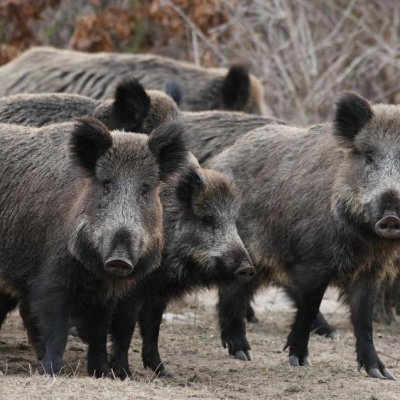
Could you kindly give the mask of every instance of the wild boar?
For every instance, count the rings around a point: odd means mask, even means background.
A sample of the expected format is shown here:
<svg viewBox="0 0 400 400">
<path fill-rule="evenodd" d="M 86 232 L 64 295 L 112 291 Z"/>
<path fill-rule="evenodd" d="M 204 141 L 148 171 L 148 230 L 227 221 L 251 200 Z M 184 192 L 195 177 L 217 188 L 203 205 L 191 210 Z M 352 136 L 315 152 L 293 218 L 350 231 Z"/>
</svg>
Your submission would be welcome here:
<svg viewBox="0 0 400 400">
<path fill-rule="evenodd" d="M 180 107 L 184 110 L 197 111 L 215 109 L 241 111 L 263 115 L 268 113 L 264 97 L 264 90 L 259 80 L 248 72 L 246 68 L 240 65 L 235 65 L 230 68 L 205 68 L 164 57 L 148 54 L 128 54 L 102 53 L 92 54 L 70 50 L 64 50 L 48 47 L 37 47 L 29 50 L 0 68 L 0 79 L 2 83 L 0 90 L 0 96 L 23 93 L 65 92 L 79 94 L 98 99 L 111 98 L 119 80 L 132 75 L 139 79 L 147 89 L 163 90 L 167 81 L 178 80 L 186 92 Z"/>
<path fill-rule="evenodd" d="M 0 124 L 0 251 L 1 255 L 0 276 L 0 324 L 21 299 L 28 305 L 32 323 L 37 327 L 32 333 L 37 352 L 45 373 L 54 375 L 60 371 L 68 334 L 69 315 L 78 315 L 86 323 L 88 343 L 88 371 L 90 375 L 101 376 L 110 374 L 106 351 L 108 317 L 116 300 L 126 294 L 139 278 L 160 264 L 163 246 L 162 208 L 159 196 L 159 185 L 186 163 L 187 155 L 182 126 L 174 122 L 161 126 L 148 136 L 120 131 L 110 131 L 98 119 L 86 118 L 74 123 L 54 124 L 40 129 L 9 124 Z"/>
<path fill-rule="evenodd" d="M 192 166 L 186 173 L 172 181 L 168 186 L 163 188 L 161 196 L 164 213 L 165 246 L 160 267 L 145 276 L 138 281 L 132 293 L 119 301 L 113 316 L 110 328 L 113 342 L 111 358 L 111 363 L 115 375 L 124 378 L 131 375 L 128 362 L 128 351 L 136 322 L 139 319 L 143 342 L 142 358 L 145 368 L 149 367 L 159 375 L 167 376 L 172 374 L 164 368 L 158 349 L 158 338 L 162 315 L 167 305 L 171 300 L 182 297 L 188 293 L 212 286 L 226 285 L 233 281 L 248 282 L 255 276 L 255 270 L 236 228 L 236 219 L 240 204 L 237 191 L 232 181 L 227 177 L 215 171 Z M 75 319 L 79 335 L 86 340 L 87 333 L 84 325 Z"/>
<path fill-rule="evenodd" d="M 174 100 L 163 92 L 152 90 L 145 91 L 137 79 L 129 78 L 118 82 L 113 99 L 101 100 L 95 100 L 81 95 L 60 93 L 22 94 L 4 97 L 0 98 L 0 123 L 15 123 L 20 125 L 38 127 L 51 124 L 71 121 L 75 117 L 91 116 L 100 120 L 111 130 L 123 130 L 133 132 L 150 133 L 162 123 L 177 120 L 179 110 Z"/>
<path fill-rule="evenodd" d="M 321 300 L 327 286 L 335 283 L 341 290 L 341 296 L 349 306 L 356 337 L 356 349 L 359 368 L 364 367 L 369 375 L 376 378 L 394 378 L 377 355 L 372 336 L 372 310 L 379 284 L 387 277 L 395 274 L 400 240 L 400 107 L 388 105 L 373 105 L 356 93 L 347 93 L 338 101 L 334 123 L 314 126 L 307 129 L 274 125 L 269 125 L 251 132 L 240 139 L 232 146 L 210 161 L 209 167 L 230 172 L 243 196 L 238 226 L 240 234 L 257 270 L 257 278 L 246 285 L 236 285 L 220 290 L 219 310 L 222 340 L 232 354 L 241 351 L 246 352 L 250 348 L 246 338 L 244 320 L 246 312 L 243 299 L 250 299 L 258 288 L 267 282 L 276 281 L 296 291 L 295 302 L 297 312 L 287 344 L 291 366 L 308 365 L 308 344 L 311 325 L 317 315 Z"/>
</svg>

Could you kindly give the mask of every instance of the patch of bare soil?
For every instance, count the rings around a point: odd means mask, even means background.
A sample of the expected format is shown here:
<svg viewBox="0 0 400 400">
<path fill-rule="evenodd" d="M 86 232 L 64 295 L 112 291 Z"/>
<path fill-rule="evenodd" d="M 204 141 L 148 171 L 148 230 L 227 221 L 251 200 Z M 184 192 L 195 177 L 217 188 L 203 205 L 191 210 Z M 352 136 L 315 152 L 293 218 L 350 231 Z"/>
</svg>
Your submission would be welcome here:
<svg viewBox="0 0 400 400">
<path fill-rule="evenodd" d="M 0 335 L 0 399 L 219 399 L 364 399 L 394 400 L 400 398 L 399 381 L 382 381 L 369 378 L 363 370 L 360 374 L 356 370 L 354 339 L 345 309 L 336 302 L 337 294 L 330 290 L 324 301 L 322 309 L 330 323 L 340 330 L 340 340 L 334 341 L 313 335 L 310 341 L 310 357 L 314 366 L 297 368 L 288 367 L 288 354 L 281 352 L 292 317 L 289 304 L 280 291 L 272 288 L 257 298 L 255 307 L 261 323 L 248 325 L 248 335 L 254 358 L 254 362 L 243 362 L 229 357 L 221 345 L 214 306 L 216 295 L 209 292 L 175 305 L 169 310 L 161 332 L 160 351 L 167 367 L 176 374 L 171 378 L 156 378 L 151 371 L 144 370 L 140 358 L 141 341 L 137 332 L 130 351 L 130 362 L 135 374 L 134 379 L 124 381 L 105 379 L 96 380 L 86 376 L 85 352 L 87 347 L 77 339 L 70 336 L 65 358 L 65 373 L 62 377 L 51 378 L 39 376 L 36 371 L 37 363 L 33 352 L 29 346 L 18 314 L 11 315 L 6 322 Z M 375 342 L 380 355 L 390 370 L 400 379 L 400 323 L 389 327 L 375 326 Z"/>
</svg>

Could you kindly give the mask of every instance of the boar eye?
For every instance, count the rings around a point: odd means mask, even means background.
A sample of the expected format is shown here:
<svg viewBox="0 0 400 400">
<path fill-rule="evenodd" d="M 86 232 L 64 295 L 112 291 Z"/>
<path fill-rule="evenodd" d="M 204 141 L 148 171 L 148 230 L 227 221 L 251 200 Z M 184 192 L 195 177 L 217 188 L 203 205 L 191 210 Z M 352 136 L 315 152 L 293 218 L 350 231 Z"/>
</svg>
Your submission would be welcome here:
<svg viewBox="0 0 400 400">
<path fill-rule="evenodd" d="M 149 190 L 150 190 L 148 185 L 144 184 L 143 186 L 142 184 L 141 191 L 141 196 L 144 197 L 148 194 Z"/>
<path fill-rule="evenodd" d="M 211 216 L 206 216 L 202 218 L 202 220 L 203 224 L 209 227 L 215 227 L 215 219 Z"/>
<path fill-rule="evenodd" d="M 111 181 L 109 180 L 104 180 L 102 184 L 103 186 L 103 193 L 106 195 L 110 193 L 111 191 Z"/>
<path fill-rule="evenodd" d="M 365 158 L 366 164 L 372 164 L 374 160 L 373 159 L 372 155 L 371 154 L 367 154 Z"/>
</svg>

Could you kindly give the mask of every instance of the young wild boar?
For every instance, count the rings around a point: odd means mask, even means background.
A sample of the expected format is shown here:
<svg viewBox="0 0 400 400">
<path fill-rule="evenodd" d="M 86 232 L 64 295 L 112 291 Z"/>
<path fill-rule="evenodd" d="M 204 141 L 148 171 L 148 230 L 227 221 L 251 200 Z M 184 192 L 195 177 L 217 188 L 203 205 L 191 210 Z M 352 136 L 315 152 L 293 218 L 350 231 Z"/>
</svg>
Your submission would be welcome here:
<svg viewBox="0 0 400 400">
<path fill-rule="evenodd" d="M 128 54 L 104 53 L 91 54 L 70 50 L 62 50 L 49 47 L 37 47 L 27 51 L 12 61 L 0 68 L 0 79 L 2 83 L 0 90 L 0 96 L 23 93 L 63 92 L 79 94 L 98 99 L 110 98 L 118 81 L 122 78 L 133 75 L 139 79 L 146 88 L 150 89 L 163 90 L 164 84 L 171 80 L 177 80 L 183 85 L 186 94 L 180 107 L 185 110 L 196 111 L 216 109 L 241 111 L 263 115 L 267 113 L 267 109 L 264 98 L 264 90 L 258 79 L 252 75 L 242 66 L 234 66 L 229 69 L 221 68 L 203 68 L 184 62 L 149 54 L 136 55 Z"/>
<path fill-rule="evenodd" d="M 179 117 L 184 123 L 187 128 L 186 137 L 190 151 L 197 157 L 200 164 L 207 166 L 210 160 L 225 149 L 234 144 L 236 140 L 255 128 L 267 125 L 287 125 L 282 121 L 274 118 L 247 114 L 240 112 L 218 111 L 205 111 L 201 112 L 182 112 Z M 311 328 L 312 332 L 332 339 L 338 336 L 335 329 L 327 322 L 322 314 L 318 313 L 316 320 L 313 323 Z M 259 322 L 250 303 L 250 299 L 248 299 L 246 318 L 249 322 Z M 247 357 L 241 350 L 234 355 L 247 361 Z M 292 300 L 296 295 L 294 291 L 286 288 L 286 292 Z M 169 89 L 173 88 L 173 85 L 169 85 Z"/>
<path fill-rule="evenodd" d="M 161 362 L 158 350 L 158 336 L 162 315 L 168 303 L 172 300 L 199 289 L 217 285 L 227 284 L 235 280 L 245 283 L 254 277 L 255 269 L 252 265 L 249 256 L 237 231 L 236 222 L 239 206 L 237 190 L 229 178 L 215 171 L 192 167 L 189 171 L 176 179 L 167 187 L 162 188 L 161 198 L 164 212 L 165 247 L 160 267 L 139 280 L 132 295 L 119 302 L 111 327 L 111 333 L 113 338 L 112 363 L 115 374 L 121 377 L 129 376 L 128 351 L 135 324 L 135 316 L 138 312 L 143 341 L 143 362 L 145 367 L 150 367 L 160 375 L 170 375 Z"/>
<path fill-rule="evenodd" d="M 27 126 L 39 127 L 55 123 L 68 122 L 75 117 L 92 116 L 100 120 L 111 130 L 118 129 L 133 132 L 151 133 L 156 127 L 165 122 L 176 120 L 178 116 L 178 109 L 174 100 L 163 92 L 152 90 L 146 91 L 137 79 L 129 78 L 119 82 L 116 88 L 113 99 L 105 100 L 95 100 L 80 95 L 51 93 L 41 94 L 21 94 L 0 98 L 0 123 L 14 123 Z"/>
<path fill-rule="evenodd" d="M 110 132 L 99 120 L 87 118 L 74 123 L 56 124 L 41 128 L 30 128 L 14 125 L 0 124 L 0 238 L 0 325 L 21 298 L 29 309 L 35 329 L 32 335 L 45 373 L 58 373 L 62 365 L 62 358 L 67 339 L 70 314 L 78 316 L 85 321 L 88 344 L 88 371 L 90 375 L 100 376 L 110 374 L 106 351 L 108 318 L 114 302 L 129 291 L 135 281 L 158 265 L 161 259 L 163 243 L 162 208 L 159 196 L 160 181 L 165 180 L 186 162 L 187 154 L 181 126 L 172 122 L 156 129 L 150 136 L 116 131 Z"/>
<path fill-rule="evenodd" d="M 243 194 L 239 223 L 239 233 L 258 271 L 257 278 L 248 284 L 221 290 L 219 308 L 222 342 L 228 345 L 231 353 L 248 350 L 244 321 L 246 309 L 242 306 L 264 282 L 277 281 L 296 291 L 295 302 L 297 313 L 285 347 L 289 347 L 290 364 L 294 366 L 308 365 L 308 346 L 310 326 L 316 316 L 326 287 L 332 283 L 340 287 L 343 300 L 349 305 L 356 338 L 356 349 L 359 368 L 364 367 L 371 377 L 395 379 L 377 355 L 372 336 L 372 312 L 377 288 L 384 278 L 393 274 L 399 256 L 400 232 L 400 106 L 373 105 L 355 93 L 347 93 L 338 102 L 334 124 L 314 126 L 308 129 L 271 125 L 250 132 L 209 163 L 211 167 L 230 171 L 239 189 Z"/>
</svg>

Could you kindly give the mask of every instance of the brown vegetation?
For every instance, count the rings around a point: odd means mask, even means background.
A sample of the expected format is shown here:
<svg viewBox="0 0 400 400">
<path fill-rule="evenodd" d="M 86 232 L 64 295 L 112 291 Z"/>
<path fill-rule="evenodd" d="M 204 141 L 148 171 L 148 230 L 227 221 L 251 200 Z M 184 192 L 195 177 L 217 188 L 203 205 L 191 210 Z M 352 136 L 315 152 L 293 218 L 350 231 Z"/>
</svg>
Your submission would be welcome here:
<svg viewBox="0 0 400 400">
<path fill-rule="evenodd" d="M 248 63 L 255 74 L 260 77 L 266 88 L 268 101 L 277 117 L 305 123 L 322 121 L 329 117 L 334 100 L 341 89 L 354 89 L 375 102 L 398 102 L 400 83 L 399 36 L 400 10 L 396 1 L 369 1 L 279 0 L 273 1 L 243 0 L 89 0 L 3 0 L 0 4 L 0 31 L 1 43 L 0 62 L 4 63 L 32 45 L 44 44 L 90 51 L 152 52 L 209 66 L 225 66 L 238 60 Z"/>
</svg>

